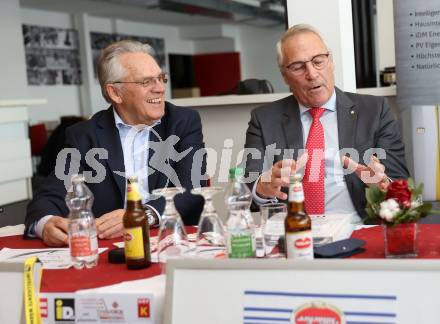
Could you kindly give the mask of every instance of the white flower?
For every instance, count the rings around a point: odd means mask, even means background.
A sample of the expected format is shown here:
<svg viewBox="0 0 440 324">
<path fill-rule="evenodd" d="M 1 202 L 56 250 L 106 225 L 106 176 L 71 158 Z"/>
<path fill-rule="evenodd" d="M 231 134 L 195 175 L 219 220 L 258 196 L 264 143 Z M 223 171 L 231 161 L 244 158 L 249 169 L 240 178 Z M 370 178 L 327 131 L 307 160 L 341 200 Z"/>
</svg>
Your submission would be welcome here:
<svg viewBox="0 0 440 324">
<path fill-rule="evenodd" d="M 414 209 L 422 205 L 422 203 L 420 202 L 421 201 L 415 200 L 411 202 L 411 209 Z"/>
<path fill-rule="evenodd" d="M 384 201 L 380 204 L 380 208 L 379 215 L 382 219 L 384 219 L 388 222 L 392 222 L 395 216 L 399 211 L 399 204 L 393 199 L 389 199 Z"/>
</svg>

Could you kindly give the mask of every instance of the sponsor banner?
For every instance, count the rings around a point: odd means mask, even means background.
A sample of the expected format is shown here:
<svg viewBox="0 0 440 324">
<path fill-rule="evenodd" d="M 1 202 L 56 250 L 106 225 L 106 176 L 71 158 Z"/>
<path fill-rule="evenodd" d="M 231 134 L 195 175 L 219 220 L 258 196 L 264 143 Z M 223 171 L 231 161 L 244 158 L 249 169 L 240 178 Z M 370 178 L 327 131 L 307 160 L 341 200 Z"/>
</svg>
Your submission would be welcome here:
<svg viewBox="0 0 440 324">
<path fill-rule="evenodd" d="M 56 293 L 43 293 L 40 297 L 40 308 L 42 315 L 43 324 L 94 323 L 128 323 L 132 324 L 143 323 L 159 323 L 157 316 L 154 311 L 155 303 L 154 294 L 124 293 L 67 293 L 62 294 Z"/>
<path fill-rule="evenodd" d="M 398 101 L 402 108 L 407 108 L 414 105 L 436 105 L 440 103 L 440 78 L 438 77 L 440 72 L 440 1 L 436 0 L 394 0 L 394 7 L 395 41 L 396 62 L 397 92 Z"/>
<path fill-rule="evenodd" d="M 257 323 L 261 324 L 278 323 L 303 324 L 337 324 L 360 323 L 398 323 L 397 310 L 397 296 L 390 294 L 357 294 L 323 293 L 284 291 L 244 291 L 243 324 L 250 324 Z"/>
</svg>

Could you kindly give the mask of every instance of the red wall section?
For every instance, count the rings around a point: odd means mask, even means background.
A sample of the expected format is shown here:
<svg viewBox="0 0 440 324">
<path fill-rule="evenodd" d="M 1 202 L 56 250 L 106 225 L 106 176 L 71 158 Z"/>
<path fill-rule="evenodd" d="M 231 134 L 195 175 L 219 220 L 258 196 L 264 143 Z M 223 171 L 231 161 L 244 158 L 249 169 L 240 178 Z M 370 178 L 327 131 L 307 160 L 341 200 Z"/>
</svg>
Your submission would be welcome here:
<svg viewBox="0 0 440 324">
<path fill-rule="evenodd" d="M 241 80 L 240 61 L 240 53 L 236 52 L 229 52 L 227 53 L 201 54 L 194 55 L 193 60 L 194 65 L 195 83 L 200 88 L 201 96 L 209 96 L 221 94 L 230 91 L 236 87 L 238 82 Z"/>
</svg>

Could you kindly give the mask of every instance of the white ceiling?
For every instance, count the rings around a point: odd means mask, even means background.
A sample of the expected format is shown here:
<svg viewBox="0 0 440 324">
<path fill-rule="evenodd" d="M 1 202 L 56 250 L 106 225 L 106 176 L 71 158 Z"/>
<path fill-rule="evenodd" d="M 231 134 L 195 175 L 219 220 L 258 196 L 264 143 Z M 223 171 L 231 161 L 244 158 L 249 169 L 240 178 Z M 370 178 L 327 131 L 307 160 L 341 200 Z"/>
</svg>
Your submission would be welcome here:
<svg viewBox="0 0 440 324">
<path fill-rule="evenodd" d="M 21 7 L 41 10 L 65 12 L 73 14 L 82 13 L 87 13 L 92 16 L 117 18 L 126 20 L 178 26 L 187 25 L 217 24 L 220 23 L 240 23 L 240 21 L 235 21 L 230 20 L 198 15 L 193 15 L 187 14 L 148 8 L 146 6 L 134 5 L 135 1 L 131 0 L 125 4 L 121 4 L 106 0 L 20 0 Z M 243 19 L 242 23 L 253 24 L 269 27 L 274 24 L 260 19 L 249 21 L 249 16 Z"/>
</svg>

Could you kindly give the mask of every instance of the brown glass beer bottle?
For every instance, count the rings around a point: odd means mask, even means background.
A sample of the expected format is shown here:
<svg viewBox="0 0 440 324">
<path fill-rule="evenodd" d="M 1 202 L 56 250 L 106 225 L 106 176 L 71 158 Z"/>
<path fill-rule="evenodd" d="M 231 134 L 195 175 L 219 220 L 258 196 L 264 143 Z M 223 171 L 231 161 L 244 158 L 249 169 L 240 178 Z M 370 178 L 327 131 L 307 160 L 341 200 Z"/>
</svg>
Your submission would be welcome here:
<svg viewBox="0 0 440 324">
<path fill-rule="evenodd" d="M 304 210 L 304 193 L 300 175 L 295 174 L 295 175 L 290 176 L 290 181 L 288 201 L 288 214 L 285 220 L 285 241 L 287 258 L 292 259 L 314 259 L 313 248 L 313 241 L 311 227 L 312 222 L 310 217 Z"/>
<path fill-rule="evenodd" d="M 142 203 L 138 183 L 137 176 L 132 176 L 127 179 L 127 204 L 126 211 L 123 217 L 123 225 L 125 230 L 124 237 L 125 255 L 126 265 L 128 269 L 139 269 L 149 267 L 151 263 L 151 259 L 149 233 L 149 225 Z"/>
</svg>

